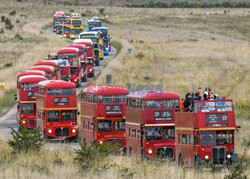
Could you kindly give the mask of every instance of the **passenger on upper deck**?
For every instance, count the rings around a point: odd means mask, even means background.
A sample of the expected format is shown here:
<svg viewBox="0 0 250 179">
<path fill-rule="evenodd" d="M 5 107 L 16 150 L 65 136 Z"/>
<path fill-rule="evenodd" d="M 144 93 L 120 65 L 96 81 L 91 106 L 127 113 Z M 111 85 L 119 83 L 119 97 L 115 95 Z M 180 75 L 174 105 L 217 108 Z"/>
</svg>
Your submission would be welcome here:
<svg viewBox="0 0 250 179">
<path fill-rule="evenodd" d="M 192 103 L 191 98 L 191 94 L 189 93 L 187 93 L 184 101 L 184 105 L 185 111 L 190 111 L 191 109 L 191 105 Z"/>
</svg>

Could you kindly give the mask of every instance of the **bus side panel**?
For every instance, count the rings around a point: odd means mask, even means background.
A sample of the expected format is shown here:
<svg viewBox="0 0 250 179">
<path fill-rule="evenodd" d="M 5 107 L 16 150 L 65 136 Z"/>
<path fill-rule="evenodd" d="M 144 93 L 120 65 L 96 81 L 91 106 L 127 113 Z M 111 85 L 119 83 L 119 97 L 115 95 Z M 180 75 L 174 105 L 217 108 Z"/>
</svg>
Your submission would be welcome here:
<svg viewBox="0 0 250 179">
<path fill-rule="evenodd" d="M 126 108 L 126 122 L 139 123 L 141 123 L 139 124 L 143 123 L 143 112 L 142 110 L 134 109 Z"/>
<path fill-rule="evenodd" d="M 93 132 L 94 134 L 93 128 L 90 128 L 90 123 L 92 123 L 94 122 L 90 119 L 84 118 L 82 116 L 81 121 L 81 143 L 84 144 L 84 140 L 86 145 L 87 143 L 87 146 L 90 146 L 93 141 Z M 88 128 L 84 127 L 84 122 L 88 122 Z"/>
<path fill-rule="evenodd" d="M 84 102 L 81 102 L 81 115 L 84 116 L 95 117 L 96 111 L 96 104 Z"/>
<path fill-rule="evenodd" d="M 188 112 L 190 113 L 184 112 L 176 112 L 175 115 L 175 126 L 178 127 L 189 127 L 196 128 L 198 127 L 198 123 L 196 113 Z"/>
<path fill-rule="evenodd" d="M 126 124 L 126 150 L 128 155 L 133 154 L 140 154 L 142 146 L 141 145 L 141 139 L 137 139 L 139 138 L 137 137 L 136 132 L 137 130 L 140 131 L 140 126 L 130 125 L 131 124 Z M 133 130 L 134 132 L 134 134 L 130 134 L 130 130 Z"/>
</svg>

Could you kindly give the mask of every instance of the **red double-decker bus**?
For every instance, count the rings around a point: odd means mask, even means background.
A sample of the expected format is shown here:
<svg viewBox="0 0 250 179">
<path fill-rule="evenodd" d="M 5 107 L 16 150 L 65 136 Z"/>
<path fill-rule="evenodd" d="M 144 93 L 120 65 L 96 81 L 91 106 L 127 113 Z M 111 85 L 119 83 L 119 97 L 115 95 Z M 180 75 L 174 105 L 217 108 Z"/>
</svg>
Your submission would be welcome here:
<svg viewBox="0 0 250 179">
<path fill-rule="evenodd" d="M 83 69 L 82 73 L 81 74 L 81 80 L 83 81 L 87 81 L 87 67 L 86 63 L 87 57 L 87 52 L 85 48 L 85 45 L 81 44 L 73 44 L 66 46 L 69 47 L 78 48 L 79 50 L 80 56 L 80 60 L 81 70 Z"/>
<path fill-rule="evenodd" d="M 126 146 L 125 135 L 125 108 L 126 96 L 128 93 L 127 89 L 118 87 L 96 86 L 92 86 L 84 89 L 83 90 L 81 101 L 81 143 L 84 145 L 89 145 L 94 142 L 102 144 L 107 142 L 113 144 L 118 144 L 120 148 L 124 150 Z"/>
<path fill-rule="evenodd" d="M 57 54 L 59 58 L 64 58 L 69 59 L 70 65 L 71 75 L 71 79 L 74 84 L 78 87 L 81 86 L 81 79 L 80 77 L 82 72 L 81 69 L 81 65 L 80 60 L 81 54 L 80 56 L 79 50 L 78 48 L 68 47 L 67 47 L 59 50 Z"/>
<path fill-rule="evenodd" d="M 38 89 L 36 105 L 37 105 L 36 113 L 38 126 L 42 129 L 44 138 L 49 139 L 65 139 L 76 140 L 78 135 L 77 116 L 77 106 L 76 89 L 74 83 L 64 81 L 60 80 L 50 80 L 46 81 L 38 82 Z"/>
<path fill-rule="evenodd" d="M 31 70 L 37 70 L 44 71 L 46 73 L 45 76 L 46 78 L 50 80 L 55 79 L 56 79 L 56 77 L 55 68 L 51 66 L 43 65 L 39 65 L 41 66 L 33 66 L 30 68 L 28 69 Z"/>
<path fill-rule="evenodd" d="M 43 60 L 45 61 L 40 61 L 34 64 L 34 66 L 40 66 L 42 65 L 51 66 L 55 68 L 56 81 L 57 80 L 61 79 L 60 78 L 60 67 L 58 62 L 50 60 Z"/>
<path fill-rule="evenodd" d="M 192 166 L 206 163 L 209 164 L 220 165 L 229 164 L 237 160 L 238 156 L 234 150 L 235 142 L 234 144 L 236 126 L 235 121 L 234 108 L 232 100 L 204 100 L 200 101 L 194 101 L 194 107 L 193 112 L 176 112 L 176 129 L 175 133 L 176 137 L 176 151 L 177 161 L 179 165 L 183 164 Z"/>
<path fill-rule="evenodd" d="M 77 44 L 81 44 L 85 45 L 85 47 L 87 51 L 87 68 L 88 72 L 87 70 L 88 77 L 94 77 L 94 70 L 95 62 L 93 54 L 94 55 L 93 43 L 92 40 L 88 39 L 77 39 L 72 43 Z"/>
<path fill-rule="evenodd" d="M 18 85 L 18 81 L 19 77 L 25 76 L 32 75 L 44 76 L 45 78 L 46 73 L 44 71 L 38 70 L 26 70 L 28 71 L 23 71 L 18 74 L 17 77 L 17 83 Z"/>
<path fill-rule="evenodd" d="M 60 68 L 60 79 L 66 81 L 71 81 L 71 77 L 70 64 L 68 59 L 63 59 L 61 58 L 57 59 L 59 58 L 55 58 L 52 60 L 50 61 L 54 61 L 58 63 Z"/>
<path fill-rule="evenodd" d="M 171 159 L 175 159 L 175 114 L 176 110 L 179 105 L 179 95 L 175 93 L 170 92 L 150 91 L 144 91 L 140 92 L 133 92 L 127 96 L 126 113 L 126 134 L 127 152 L 129 155 L 134 154 L 140 154 L 144 157 L 152 158 Z"/>
<path fill-rule="evenodd" d="M 33 129 L 36 128 L 36 101 L 37 85 L 40 81 L 44 81 L 48 79 L 43 76 L 33 75 L 29 75 L 25 76 L 21 76 L 18 78 L 17 85 L 17 122 L 19 130 L 21 126 L 29 129 Z"/>
</svg>

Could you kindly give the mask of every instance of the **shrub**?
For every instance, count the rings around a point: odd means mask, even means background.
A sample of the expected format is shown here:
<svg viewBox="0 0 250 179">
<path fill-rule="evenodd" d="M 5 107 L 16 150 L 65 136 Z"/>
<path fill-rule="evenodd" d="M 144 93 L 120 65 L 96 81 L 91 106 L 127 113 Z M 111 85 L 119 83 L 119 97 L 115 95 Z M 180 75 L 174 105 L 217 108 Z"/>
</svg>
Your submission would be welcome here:
<svg viewBox="0 0 250 179">
<path fill-rule="evenodd" d="M 99 11 L 101 15 L 105 15 L 104 14 L 105 9 L 103 8 L 99 8 Z"/>
<path fill-rule="evenodd" d="M 4 63 L 4 67 L 6 67 L 7 68 L 12 66 L 12 62 L 10 62 L 5 64 Z"/>
<path fill-rule="evenodd" d="M 23 40 L 23 39 L 19 33 L 16 33 L 15 35 L 15 39 L 19 40 Z"/>
<path fill-rule="evenodd" d="M 4 21 L 5 23 L 5 28 L 9 30 L 10 30 L 14 27 L 13 26 L 10 19 L 5 17 Z"/>
<path fill-rule="evenodd" d="M 117 150 L 117 146 L 115 145 L 109 145 L 92 143 L 91 146 L 85 146 L 81 145 L 81 149 L 77 150 L 75 150 L 76 155 L 74 159 L 79 165 L 82 170 L 87 170 L 91 168 L 95 170 L 100 170 L 100 168 L 104 168 L 106 169 L 110 167 L 108 163 L 104 163 L 107 162 L 107 157 L 112 154 L 114 154 Z"/>
<path fill-rule="evenodd" d="M 40 150 L 40 149 L 44 144 L 43 139 L 41 135 L 40 129 L 38 128 L 34 130 L 29 130 L 25 128 L 21 128 L 19 132 L 11 128 L 11 134 L 13 138 L 12 140 L 8 140 L 8 145 L 12 148 L 15 153 L 17 152 L 21 152 L 28 153 L 29 151 Z"/>
<path fill-rule="evenodd" d="M 12 16 L 16 14 L 16 11 L 14 9 L 11 13 L 10 11 L 10 16 Z"/>
<path fill-rule="evenodd" d="M 136 53 L 135 57 L 141 60 L 145 57 L 145 54 L 143 52 L 139 52 L 137 53 Z"/>
</svg>

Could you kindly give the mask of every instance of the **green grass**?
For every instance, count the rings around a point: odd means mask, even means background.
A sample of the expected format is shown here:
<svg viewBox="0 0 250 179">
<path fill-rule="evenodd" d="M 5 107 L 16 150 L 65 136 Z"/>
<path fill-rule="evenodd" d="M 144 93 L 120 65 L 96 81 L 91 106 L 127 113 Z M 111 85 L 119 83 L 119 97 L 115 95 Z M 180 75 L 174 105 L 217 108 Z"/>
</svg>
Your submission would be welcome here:
<svg viewBox="0 0 250 179">
<path fill-rule="evenodd" d="M 12 89 L 7 91 L 6 91 L 4 96 L 0 99 L 0 116 L 3 116 L 10 108 L 14 106 L 16 102 L 15 99 L 14 95 L 16 94 L 16 89 Z"/>
<path fill-rule="evenodd" d="M 53 23 L 49 23 L 51 24 L 48 24 L 42 27 L 42 29 L 46 31 L 48 28 L 52 27 Z"/>
<path fill-rule="evenodd" d="M 116 57 L 121 51 L 123 47 L 121 43 L 118 41 L 113 41 L 110 43 L 112 44 L 110 45 L 116 49 L 116 53 L 114 57 Z"/>
</svg>

